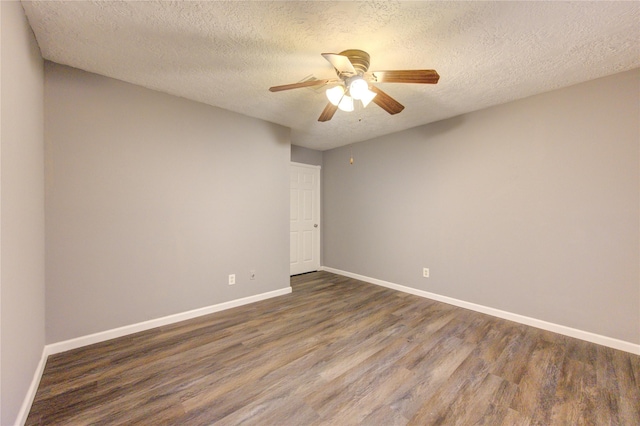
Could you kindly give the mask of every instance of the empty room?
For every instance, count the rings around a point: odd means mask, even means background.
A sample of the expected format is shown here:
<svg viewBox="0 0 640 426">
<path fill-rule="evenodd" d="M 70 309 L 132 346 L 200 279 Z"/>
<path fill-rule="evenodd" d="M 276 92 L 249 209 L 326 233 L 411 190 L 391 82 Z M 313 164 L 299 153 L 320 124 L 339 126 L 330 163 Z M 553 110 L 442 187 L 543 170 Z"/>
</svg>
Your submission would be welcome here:
<svg viewBox="0 0 640 426">
<path fill-rule="evenodd" d="M 475 425 L 640 425 L 640 2 L 369 1 L 10 1 L 0 1 L 0 425 Z"/>
</svg>

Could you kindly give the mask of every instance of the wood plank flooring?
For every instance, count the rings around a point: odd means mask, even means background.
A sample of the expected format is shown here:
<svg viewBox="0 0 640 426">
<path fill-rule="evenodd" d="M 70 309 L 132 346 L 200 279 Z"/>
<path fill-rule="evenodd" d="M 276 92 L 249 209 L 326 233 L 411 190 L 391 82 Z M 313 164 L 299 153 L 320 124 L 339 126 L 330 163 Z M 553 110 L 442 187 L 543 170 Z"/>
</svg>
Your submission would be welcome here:
<svg viewBox="0 0 640 426">
<path fill-rule="evenodd" d="M 49 357 L 26 425 L 211 425 L 354 425 L 640 425 L 640 360 L 638 356 L 332 274 L 319 272 L 291 278 L 292 294 L 112 340 Z"/>
</svg>

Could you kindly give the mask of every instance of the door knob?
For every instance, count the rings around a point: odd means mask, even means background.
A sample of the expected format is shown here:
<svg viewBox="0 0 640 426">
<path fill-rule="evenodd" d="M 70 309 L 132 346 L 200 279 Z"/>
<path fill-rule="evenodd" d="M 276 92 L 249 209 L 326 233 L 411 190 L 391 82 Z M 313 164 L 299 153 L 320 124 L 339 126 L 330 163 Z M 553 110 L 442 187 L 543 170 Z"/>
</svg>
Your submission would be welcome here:
<svg viewBox="0 0 640 426">
<path fill-rule="evenodd" d="M 318 228 L 318 224 L 314 224 L 314 228 Z"/>
</svg>

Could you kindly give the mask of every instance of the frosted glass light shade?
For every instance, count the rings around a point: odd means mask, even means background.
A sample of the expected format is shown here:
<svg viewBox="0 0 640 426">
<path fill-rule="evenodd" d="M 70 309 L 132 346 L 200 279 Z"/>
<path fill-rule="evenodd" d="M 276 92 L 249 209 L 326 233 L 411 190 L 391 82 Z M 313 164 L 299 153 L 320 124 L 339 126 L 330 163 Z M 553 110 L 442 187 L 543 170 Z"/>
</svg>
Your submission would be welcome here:
<svg viewBox="0 0 640 426">
<path fill-rule="evenodd" d="M 349 88 L 349 92 L 352 97 L 357 100 L 362 98 L 368 91 L 368 83 L 361 78 L 355 78 L 350 84 Z"/>
<path fill-rule="evenodd" d="M 363 107 L 366 107 L 377 95 L 378 94 L 374 92 L 367 89 L 360 99 L 363 105 Z"/>
<path fill-rule="evenodd" d="M 341 101 L 339 102 L 338 107 L 341 110 L 347 112 L 351 112 L 355 109 L 354 108 L 353 98 L 349 96 L 343 96 Z"/>
<path fill-rule="evenodd" d="M 327 89 L 326 94 L 327 97 L 330 102 L 334 105 L 338 106 L 345 93 L 345 90 L 343 86 L 339 85 L 329 89 Z"/>
</svg>

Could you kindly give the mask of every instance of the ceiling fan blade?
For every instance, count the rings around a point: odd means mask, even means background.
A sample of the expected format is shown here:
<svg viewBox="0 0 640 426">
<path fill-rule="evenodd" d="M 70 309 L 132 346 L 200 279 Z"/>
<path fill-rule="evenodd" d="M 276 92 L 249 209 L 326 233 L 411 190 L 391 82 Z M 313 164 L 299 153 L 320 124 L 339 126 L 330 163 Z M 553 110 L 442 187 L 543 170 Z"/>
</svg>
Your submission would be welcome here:
<svg viewBox="0 0 640 426">
<path fill-rule="evenodd" d="M 330 101 L 322 112 L 319 118 L 318 117 L 318 121 L 323 122 L 330 121 L 333 116 L 337 110 L 338 109 L 337 105 L 333 105 Z"/>
<path fill-rule="evenodd" d="M 356 71 L 352 64 L 347 56 L 345 56 L 338 54 L 327 53 L 323 53 L 322 56 L 333 65 L 334 68 L 340 73 L 345 73 L 356 74 Z"/>
<path fill-rule="evenodd" d="M 404 106 L 398 102 L 390 96 L 375 86 L 371 85 L 369 89 L 378 95 L 373 98 L 373 102 L 382 108 L 390 114 L 396 114 L 400 112 L 404 109 Z"/>
<path fill-rule="evenodd" d="M 310 80 L 297 83 L 283 85 L 270 87 L 268 91 L 276 92 L 306 87 L 318 86 L 331 83 L 340 82 L 340 80 L 336 79 L 322 79 L 320 80 Z"/>
<path fill-rule="evenodd" d="M 367 74 L 369 81 L 383 83 L 405 83 L 428 84 L 436 84 L 441 76 L 434 70 L 392 70 L 390 71 L 374 71 Z"/>
</svg>

